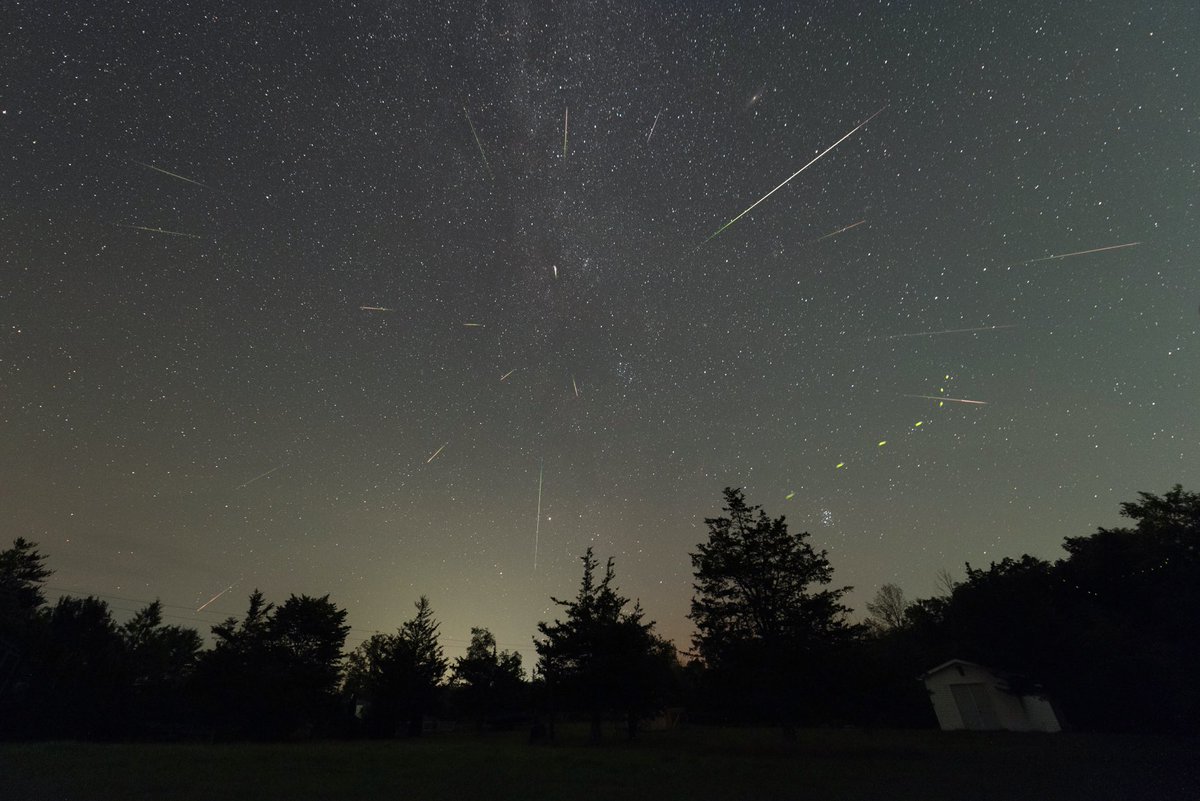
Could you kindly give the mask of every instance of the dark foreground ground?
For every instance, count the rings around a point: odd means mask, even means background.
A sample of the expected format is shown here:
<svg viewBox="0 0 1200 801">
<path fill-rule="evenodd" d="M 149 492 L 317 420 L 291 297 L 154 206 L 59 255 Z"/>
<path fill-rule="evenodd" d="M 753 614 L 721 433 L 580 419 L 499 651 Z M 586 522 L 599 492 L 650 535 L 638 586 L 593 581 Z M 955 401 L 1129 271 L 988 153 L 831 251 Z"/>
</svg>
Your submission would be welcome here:
<svg viewBox="0 0 1200 801">
<path fill-rule="evenodd" d="M 132 801 L 139 799 L 285 800 L 328 799 L 567 799 L 574 800 L 683 799 L 865 799 L 982 800 L 989 799 L 1200 799 L 1200 740 L 1189 739 L 1079 734 L 1058 735 L 831 730 L 805 730 L 794 743 L 785 743 L 776 731 L 693 728 L 644 734 L 634 745 L 614 739 L 598 747 L 587 747 L 573 731 L 556 745 L 530 746 L 522 734 L 441 734 L 408 741 L 277 744 L 104 744 L 52 743 L 0 745 L 0 800 L 81 799 Z"/>
</svg>

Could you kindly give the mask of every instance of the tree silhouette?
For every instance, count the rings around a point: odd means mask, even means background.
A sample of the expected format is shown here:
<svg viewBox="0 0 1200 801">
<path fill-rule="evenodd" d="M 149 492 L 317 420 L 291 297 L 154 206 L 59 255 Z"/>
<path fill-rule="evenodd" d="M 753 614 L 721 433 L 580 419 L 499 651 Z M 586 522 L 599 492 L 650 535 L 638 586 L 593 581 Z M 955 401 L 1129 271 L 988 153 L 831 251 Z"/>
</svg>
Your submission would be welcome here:
<svg viewBox="0 0 1200 801">
<path fill-rule="evenodd" d="M 240 621 L 231 617 L 211 629 L 217 640 L 212 651 L 206 652 L 200 662 L 197 679 L 214 724 L 234 736 L 277 738 L 307 734 L 331 722 L 339 676 L 340 653 L 349 629 L 345 624 L 346 611 L 338 609 L 327 597 L 292 596 L 277 610 L 257 589 L 251 594 L 246 616 Z"/>
<path fill-rule="evenodd" d="M 162 624 L 162 603 L 156 600 L 138 612 L 118 630 L 124 643 L 129 688 L 126 713 L 134 729 L 143 732 L 179 730 L 187 717 L 185 692 L 197 662 L 203 644 L 200 635 L 195 630 L 181 626 Z"/>
<path fill-rule="evenodd" d="M 590 739 L 594 742 L 601 740 L 603 716 L 614 711 L 624 712 L 630 721 L 629 730 L 633 735 L 638 715 L 653 710 L 659 682 L 647 680 L 659 663 L 655 657 L 661 653 L 661 641 L 653 633 L 654 622 L 643 623 L 644 614 L 639 604 L 625 612 L 629 600 L 619 594 L 613 583 L 615 577 L 612 558 L 608 560 L 603 577 L 596 581 L 597 562 L 590 547 L 582 558 L 584 570 L 578 595 L 571 601 L 551 600 L 565 609 L 565 619 L 550 624 L 539 622 L 538 629 L 545 639 L 534 641 L 539 657 L 538 667 L 553 701 L 551 713 L 560 705 L 582 712 L 590 722 Z"/>
<path fill-rule="evenodd" d="M 886 632 L 903 628 L 906 624 L 907 603 L 900 587 L 894 584 L 886 583 L 880 587 L 872 601 L 867 603 L 866 607 L 871 617 L 867 622 L 868 626 L 877 632 Z"/>
<path fill-rule="evenodd" d="M 782 516 L 771 520 L 758 506 L 748 506 L 740 489 L 725 488 L 724 516 L 706 519 L 710 537 L 691 556 L 696 582 L 689 616 L 698 628 L 693 642 L 716 680 L 759 714 L 771 714 L 789 737 L 793 734 L 800 688 L 820 686 L 822 661 L 828 650 L 852 632 L 844 617 L 848 610 L 839 600 L 850 588 L 814 590 L 832 581 L 832 569 L 825 551 L 815 551 L 807 540 L 808 533 L 790 534 Z"/>
<path fill-rule="evenodd" d="M 457 658 L 454 669 L 454 680 L 462 707 L 481 727 L 487 720 L 501 723 L 512 720 L 521 710 L 525 686 L 521 655 L 512 651 L 498 651 L 495 639 L 488 629 L 472 627 L 470 644 L 464 657 Z"/>
<path fill-rule="evenodd" d="M 54 573 L 45 566 L 46 557 L 37 551 L 36 544 L 18 536 L 13 542 L 12 547 L 0 552 L 0 626 L 7 627 L 19 621 L 28 622 L 45 603 L 41 585 Z"/>
<path fill-rule="evenodd" d="M 1121 514 L 1135 522 L 1132 528 L 1101 529 L 1087 537 L 1067 538 L 1063 545 L 1069 557 L 1055 566 L 1059 589 L 1074 611 L 1072 632 L 1058 648 L 1070 647 L 1069 664 L 1074 676 L 1051 677 L 1057 693 L 1080 724 L 1091 727 L 1187 731 L 1200 731 L 1200 690 L 1194 678 L 1200 674 L 1200 638 L 1196 622 L 1200 619 L 1200 495 L 1175 486 L 1162 496 L 1141 492 L 1137 501 L 1121 503 Z"/>
<path fill-rule="evenodd" d="M 52 573 L 45 565 L 46 557 L 37 551 L 36 544 L 18 537 L 10 548 L 0 551 L 0 735 L 27 732 L 36 719 L 29 695 L 36 670 L 34 659 L 42 623 L 39 613 L 45 602 L 41 586 Z"/>
<path fill-rule="evenodd" d="M 397 634 L 375 634 L 348 657 L 346 690 L 361 707 L 363 719 L 369 734 L 376 737 L 394 736 L 403 723 L 409 736 L 420 736 L 424 716 L 437 708 L 439 689 L 448 664 L 438 639 L 438 625 L 427 597 L 422 595 L 416 604 L 417 614 L 403 624 Z"/>
<path fill-rule="evenodd" d="M 128 686 L 123 643 L 108 606 L 104 601 L 90 596 L 85 598 L 62 597 L 45 615 L 41 642 L 35 656 L 38 670 L 34 678 L 31 695 L 32 707 L 43 718 L 43 734 L 81 739 L 110 737 L 120 733 L 123 712 L 124 690 Z"/>
</svg>

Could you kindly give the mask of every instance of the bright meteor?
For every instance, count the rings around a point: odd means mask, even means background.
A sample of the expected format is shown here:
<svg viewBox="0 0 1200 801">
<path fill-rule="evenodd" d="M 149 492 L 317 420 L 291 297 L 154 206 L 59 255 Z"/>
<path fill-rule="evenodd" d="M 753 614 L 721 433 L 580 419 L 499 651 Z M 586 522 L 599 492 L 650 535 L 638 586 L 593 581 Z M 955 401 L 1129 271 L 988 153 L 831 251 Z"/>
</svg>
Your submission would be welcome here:
<svg viewBox="0 0 1200 801">
<path fill-rule="evenodd" d="M 197 185 L 209 190 L 216 191 L 211 187 L 200 182 L 155 166 L 150 164 L 134 160 L 131 162 L 139 165 L 183 181 Z"/>
<path fill-rule="evenodd" d="M 662 108 L 656 115 L 652 124 L 651 128 L 647 137 L 647 144 L 649 144 L 654 132 L 659 118 L 662 112 Z"/>
<path fill-rule="evenodd" d="M 743 217 L 773 194 L 811 166 L 864 126 L 881 113 L 887 107 L 884 106 L 823 151 L 810 161 L 741 213 L 722 226 L 707 239 L 704 244 L 710 241 Z"/>
<path fill-rule="evenodd" d="M 427 459 L 426 464 L 428 464 L 434 460 L 444 449 L 448 445 L 448 441 L 440 447 Z"/>
<path fill-rule="evenodd" d="M 203 611 L 207 606 L 214 602 L 227 592 L 231 590 L 234 585 L 231 585 L 215 595 L 195 610 L 197 612 Z"/>
<path fill-rule="evenodd" d="M 978 405 L 987 405 L 987 402 L 977 400 L 963 399 L 941 396 L 912 395 L 906 394 L 903 397 L 928 399 Z"/>
</svg>

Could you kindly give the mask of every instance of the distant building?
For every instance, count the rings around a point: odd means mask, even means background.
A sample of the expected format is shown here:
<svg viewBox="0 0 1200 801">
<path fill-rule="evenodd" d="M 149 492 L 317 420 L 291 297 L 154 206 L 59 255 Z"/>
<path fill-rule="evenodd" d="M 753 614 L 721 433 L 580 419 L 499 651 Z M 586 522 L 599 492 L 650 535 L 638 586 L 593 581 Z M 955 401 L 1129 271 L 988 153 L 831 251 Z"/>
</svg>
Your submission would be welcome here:
<svg viewBox="0 0 1200 801">
<path fill-rule="evenodd" d="M 1003 674 L 980 665 L 955 658 L 933 668 L 920 677 L 930 694 L 930 699 L 942 730 L 996 730 L 1058 732 L 1062 729 L 1056 713 L 1048 698 L 1034 694 L 1019 695 L 1011 691 Z"/>
</svg>

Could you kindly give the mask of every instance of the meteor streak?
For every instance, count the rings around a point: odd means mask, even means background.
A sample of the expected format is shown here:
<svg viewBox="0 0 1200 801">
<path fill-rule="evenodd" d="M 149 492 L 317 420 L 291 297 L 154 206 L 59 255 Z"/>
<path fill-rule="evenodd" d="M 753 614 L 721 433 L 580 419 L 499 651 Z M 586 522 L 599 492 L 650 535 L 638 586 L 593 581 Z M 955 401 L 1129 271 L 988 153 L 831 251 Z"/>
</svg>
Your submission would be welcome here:
<svg viewBox="0 0 1200 801">
<path fill-rule="evenodd" d="M 216 191 L 211 187 L 198 181 L 186 177 L 166 170 L 144 162 L 133 160 L 131 162 L 139 165 L 183 181 L 197 185 L 209 190 Z"/>
<path fill-rule="evenodd" d="M 844 232 L 852 229 L 866 222 L 867 220 L 863 219 L 822 236 L 812 241 L 813 244 L 838 235 Z"/>
<path fill-rule="evenodd" d="M 1038 258 L 1014 263 L 1009 266 L 1016 266 L 1066 258 L 1133 247 L 1142 244 L 1140 241 L 1133 242 L 1102 247 L 1080 251 Z"/>
<path fill-rule="evenodd" d="M 464 327 L 485 327 L 485 324 L 480 323 L 476 322 L 463 322 Z"/>
<path fill-rule="evenodd" d="M 515 368 L 501 376 L 499 380 L 502 382 L 506 380 L 510 376 L 514 373 L 517 368 Z"/>
<path fill-rule="evenodd" d="M 540 531 L 541 506 L 543 481 L 544 459 L 539 461 L 539 482 L 538 491 L 537 514 L 535 525 L 535 544 L 533 568 L 536 573 Z"/>
<path fill-rule="evenodd" d="M 743 217 L 773 194 L 815 163 L 845 140 L 851 136 L 881 113 L 887 107 L 884 106 L 823 151 L 810 161 L 741 213 L 722 226 L 707 239 L 704 244 L 716 237 Z"/>
<path fill-rule="evenodd" d="M 367 311 L 389 312 L 395 310 L 391 308 L 372 306 L 359 306 L 360 310 Z"/>
<path fill-rule="evenodd" d="M 904 338 L 911 337 L 932 336 L 946 334 L 988 331 L 1021 327 L 1017 324 L 1007 324 L 982 327 L 958 329 L 949 329 L 921 332 L 891 335 L 882 337 L 882 339 Z"/>
<path fill-rule="evenodd" d="M 480 139 L 474 127 L 466 107 L 464 105 L 463 110 L 480 153 L 484 165 L 490 180 L 495 180 L 487 159 Z"/>
<path fill-rule="evenodd" d="M 575 397 L 578 398 L 580 394 L 579 389 L 574 376 L 572 374 L 572 383 L 574 391 Z"/>
<path fill-rule="evenodd" d="M 656 115 L 653 122 L 647 138 L 647 144 L 649 144 L 651 138 L 654 132 L 659 118 L 662 112 L 662 108 Z"/>
<path fill-rule="evenodd" d="M 150 232 L 159 233 L 197 239 L 201 239 L 201 237 L 193 234 L 137 225 L 117 224 L 118 226 Z"/>
<path fill-rule="evenodd" d="M 568 137 L 569 115 L 569 108 L 564 106 L 563 146 L 563 157 L 566 158 L 568 151 Z"/>
<path fill-rule="evenodd" d="M 945 401 L 978 405 L 987 405 L 987 402 L 975 400 L 954 398 L 945 396 L 937 396 L 913 395 L 905 394 L 904 397 L 929 399 L 941 401 Z"/>
<path fill-rule="evenodd" d="M 203 611 L 207 606 L 214 602 L 227 592 L 232 589 L 234 585 L 231 585 L 215 595 L 195 610 L 197 612 Z"/>
<path fill-rule="evenodd" d="M 432 462 L 442 451 L 448 444 L 448 442 L 440 447 L 427 459 L 426 464 Z"/>
<path fill-rule="evenodd" d="M 236 487 L 235 489 L 239 490 L 257 481 L 270 475 L 283 467 L 285 465 L 279 465 L 251 479 Z"/>
</svg>

